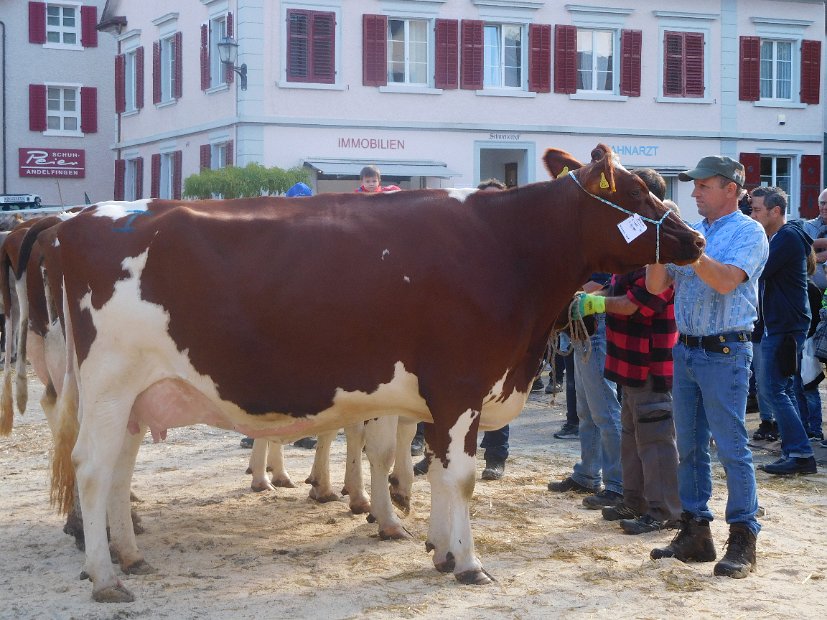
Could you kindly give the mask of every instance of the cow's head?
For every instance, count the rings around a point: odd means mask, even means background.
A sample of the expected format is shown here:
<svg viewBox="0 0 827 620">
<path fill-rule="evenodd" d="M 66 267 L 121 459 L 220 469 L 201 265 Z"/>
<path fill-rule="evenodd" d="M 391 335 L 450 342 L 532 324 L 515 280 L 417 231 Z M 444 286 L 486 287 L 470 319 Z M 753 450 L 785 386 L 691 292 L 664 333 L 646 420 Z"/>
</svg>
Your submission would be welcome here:
<svg viewBox="0 0 827 620">
<path fill-rule="evenodd" d="M 605 258 L 603 269 L 619 273 L 625 272 L 644 264 L 655 262 L 656 253 L 660 263 L 672 262 L 679 265 L 691 263 L 699 258 L 705 245 L 703 238 L 683 222 L 678 215 L 668 210 L 659 199 L 652 195 L 643 181 L 623 167 L 610 147 L 599 143 L 591 153 L 591 161 L 584 165 L 565 152 L 557 149 L 548 149 L 542 158 L 552 178 L 562 179 L 573 173 L 574 179 L 569 179 L 596 209 L 591 209 L 592 217 L 612 222 L 613 227 L 632 217 L 627 212 L 640 215 L 646 224 L 646 232 L 627 242 L 619 229 L 614 234 L 606 235 L 604 227 L 588 226 L 583 227 L 586 237 L 593 234 L 594 238 L 584 239 L 584 243 L 600 247 Z"/>
</svg>

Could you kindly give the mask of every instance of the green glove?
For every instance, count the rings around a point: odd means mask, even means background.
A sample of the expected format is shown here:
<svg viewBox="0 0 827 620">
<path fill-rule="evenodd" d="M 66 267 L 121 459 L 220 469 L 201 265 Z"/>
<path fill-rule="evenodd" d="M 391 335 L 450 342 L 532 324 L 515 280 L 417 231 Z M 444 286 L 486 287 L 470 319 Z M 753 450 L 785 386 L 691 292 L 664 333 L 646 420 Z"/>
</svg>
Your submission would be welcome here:
<svg viewBox="0 0 827 620">
<path fill-rule="evenodd" d="M 575 296 L 575 303 L 572 310 L 572 315 L 574 319 L 581 319 L 587 316 L 605 312 L 605 297 L 603 296 L 584 293 L 580 293 Z"/>
</svg>

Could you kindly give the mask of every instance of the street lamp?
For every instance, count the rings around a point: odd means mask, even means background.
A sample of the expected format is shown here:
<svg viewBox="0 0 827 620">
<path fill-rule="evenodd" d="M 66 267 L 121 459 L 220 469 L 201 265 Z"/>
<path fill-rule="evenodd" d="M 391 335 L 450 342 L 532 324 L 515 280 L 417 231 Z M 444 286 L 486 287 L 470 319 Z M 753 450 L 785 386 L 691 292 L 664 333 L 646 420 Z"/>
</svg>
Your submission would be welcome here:
<svg viewBox="0 0 827 620">
<path fill-rule="evenodd" d="M 228 37 L 224 36 L 217 45 L 221 63 L 228 66 L 240 76 L 240 87 L 242 91 L 247 91 L 247 67 L 246 62 L 239 67 L 235 66 L 238 55 L 238 44 L 233 37 Z"/>
</svg>

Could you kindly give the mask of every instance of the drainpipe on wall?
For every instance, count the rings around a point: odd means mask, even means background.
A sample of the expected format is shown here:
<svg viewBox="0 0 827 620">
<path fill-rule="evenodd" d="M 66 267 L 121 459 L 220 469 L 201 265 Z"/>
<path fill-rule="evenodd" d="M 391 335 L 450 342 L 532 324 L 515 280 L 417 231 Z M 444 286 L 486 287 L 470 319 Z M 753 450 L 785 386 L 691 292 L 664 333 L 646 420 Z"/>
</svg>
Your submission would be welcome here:
<svg viewBox="0 0 827 620">
<path fill-rule="evenodd" d="M 7 182 L 7 126 L 6 95 L 7 86 L 6 85 L 6 27 L 4 22 L 0 19 L 0 42 L 2 58 L 2 65 L 0 68 L 0 79 L 2 82 L 2 143 L 3 165 L 2 175 L 3 193 L 8 193 Z"/>
</svg>

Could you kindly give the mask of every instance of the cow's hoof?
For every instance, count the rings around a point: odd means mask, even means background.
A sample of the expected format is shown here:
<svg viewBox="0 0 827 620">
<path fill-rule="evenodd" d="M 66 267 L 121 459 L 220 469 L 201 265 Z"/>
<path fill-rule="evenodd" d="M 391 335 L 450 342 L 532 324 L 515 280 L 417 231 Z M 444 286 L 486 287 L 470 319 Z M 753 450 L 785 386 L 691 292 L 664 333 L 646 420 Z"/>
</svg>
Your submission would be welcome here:
<svg viewBox="0 0 827 620">
<path fill-rule="evenodd" d="M 248 467 L 245 472 L 247 475 L 251 475 L 253 472 L 251 467 Z"/>
<path fill-rule="evenodd" d="M 347 487 L 345 486 L 343 486 L 340 492 L 340 495 L 343 496 L 347 496 L 349 495 L 349 491 Z"/>
<path fill-rule="evenodd" d="M 271 491 L 275 491 L 275 487 L 268 482 L 264 481 L 265 482 L 260 481 L 258 482 L 253 482 L 251 485 L 251 490 L 258 493 L 258 492 Z"/>
<path fill-rule="evenodd" d="M 82 570 L 79 576 L 79 580 L 83 581 L 86 580 L 90 580 L 90 576 L 86 570 Z"/>
<path fill-rule="evenodd" d="M 429 541 L 426 540 L 425 545 L 426 553 L 428 553 L 432 551 L 436 548 L 434 544 Z"/>
<path fill-rule="evenodd" d="M 368 513 L 366 517 L 366 521 L 369 523 L 376 523 L 377 521 L 376 517 L 371 513 Z"/>
<path fill-rule="evenodd" d="M 477 570 L 471 570 L 455 574 L 455 577 L 458 582 L 464 585 L 486 585 L 495 581 L 493 577 L 482 568 Z"/>
<path fill-rule="evenodd" d="M 156 572 L 155 568 L 148 564 L 145 560 L 141 559 L 128 566 L 121 566 L 122 570 L 125 574 L 142 575 L 152 574 Z"/>
<path fill-rule="evenodd" d="M 385 530 L 380 529 L 379 534 L 380 540 L 412 540 L 413 536 L 401 525 L 384 529 Z"/>
<path fill-rule="evenodd" d="M 314 487 L 317 487 L 319 483 L 316 479 L 311 476 L 309 476 L 305 479 L 305 483 L 310 485 Z"/>
<path fill-rule="evenodd" d="M 271 480 L 274 487 L 285 488 L 297 488 L 290 478 L 279 478 Z"/>
<path fill-rule="evenodd" d="M 92 597 L 94 601 L 104 603 L 123 603 L 134 602 L 134 597 L 130 591 L 128 590 L 119 582 L 117 585 L 96 591 L 93 591 Z"/>
<path fill-rule="evenodd" d="M 315 487 L 310 491 L 309 496 L 310 498 L 320 503 L 326 503 L 338 500 L 338 496 L 334 493 L 323 494 L 315 492 L 317 489 Z"/>
<path fill-rule="evenodd" d="M 392 502 L 396 507 L 400 509 L 407 515 L 410 511 L 410 498 L 402 493 L 396 493 L 391 490 L 391 498 Z"/>
<path fill-rule="evenodd" d="M 452 553 L 448 552 L 444 561 L 440 562 L 435 562 L 434 564 L 436 568 L 439 572 L 446 573 L 452 573 L 455 568 L 455 559 Z"/>
<path fill-rule="evenodd" d="M 363 501 L 350 502 L 350 509 L 353 514 L 361 514 L 370 513 L 371 508 L 369 500 L 361 500 Z"/>
</svg>

